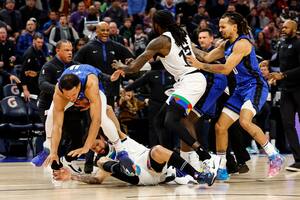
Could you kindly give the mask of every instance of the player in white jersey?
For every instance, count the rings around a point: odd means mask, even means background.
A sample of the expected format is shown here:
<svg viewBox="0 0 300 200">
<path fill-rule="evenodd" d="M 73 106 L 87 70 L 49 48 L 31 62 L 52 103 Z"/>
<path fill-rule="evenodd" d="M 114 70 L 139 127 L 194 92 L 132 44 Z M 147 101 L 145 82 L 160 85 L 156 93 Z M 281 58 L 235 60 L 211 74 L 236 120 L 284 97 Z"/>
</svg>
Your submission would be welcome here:
<svg viewBox="0 0 300 200">
<path fill-rule="evenodd" d="M 106 157 L 102 157 L 97 163 L 100 168 L 95 175 L 87 175 L 71 174 L 68 168 L 63 168 L 54 172 L 54 178 L 57 180 L 75 180 L 91 184 L 100 184 L 110 175 L 128 183 L 136 185 L 156 185 L 166 181 L 167 175 L 171 172 L 175 174 L 175 170 L 170 166 L 172 166 L 178 169 L 194 178 L 191 181 L 195 183 L 206 184 L 210 186 L 214 183 L 215 175 L 209 172 L 199 172 L 196 170 L 177 154 L 159 145 L 155 146 L 150 149 L 138 143 L 121 132 L 119 133 L 123 144 L 126 148 L 130 157 L 135 163 L 137 167 L 138 175 L 134 176 L 129 176 L 121 169 L 119 162 L 112 159 L 115 153 L 113 147 L 107 143 L 101 133 L 91 149 L 98 154 L 107 155 Z"/>
<path fill-rule="evenodd" d="M 154 57 L 159 56 L 164 66 L 169 73 L 173 75 L 176 81 L 174 85 L 174 91 L 167 100 L 158 116 L 155 124 L 159 133 L 161 144 L 169 149 L 172 149 L 172 144 L 170 144 L 175 133 L 187 144 L 192 147 L 203 160 L 212 158 L 209 154 L 201 148 L 200 144 L 193 138 L 185 127 L 180 121 L 187 116 L 204 93 L 206 86 L 206 80 L 203 74 L 195 68 L 189 65 L 185 57 L 189 55 L 195 57 L 194 53 L 192 51 L 191 42 L 186 32 L 177 25 L 171 13 L 164 10 L 160 10 L 155 13 L 153 17 L 153 24 L 154 30 L 159 36 L 150 42 L 143 53 L 127 65 L 120 62 L 115 62 L 113 65 L 114 68 L 123 70 L 126 73 L 133 73 L 139 71 L 145 63 Z M 166 133 L 172 133 L 171 135 Z M 164 131 L 166 129 L 169 131 Z"/>
</svg>

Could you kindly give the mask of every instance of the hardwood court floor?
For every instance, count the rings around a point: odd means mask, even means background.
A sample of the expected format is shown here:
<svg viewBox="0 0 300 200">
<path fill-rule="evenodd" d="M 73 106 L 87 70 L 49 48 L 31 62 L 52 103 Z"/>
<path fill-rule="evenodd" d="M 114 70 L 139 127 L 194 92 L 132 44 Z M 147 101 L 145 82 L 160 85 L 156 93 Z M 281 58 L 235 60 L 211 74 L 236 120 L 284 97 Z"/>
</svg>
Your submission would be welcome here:
<svg viewBox="0 0 300 200">
<path fill-rule="evenodd" d="M 270 179 L 264 179 L 267 168 L 267 158 L 264 156 L 252 156 L 252 160 L 247 163 L 250 168 L 250 172 L 243 175 L 232 175 L 230 180 L 225 183 L 215 183 L 211 188 L 206 188 L 195 185 L 170 185 L 148 186 L 130 186 L 112 178 L 108 179 L 103 185 L 89 185 L 76 182 L 70 182 L 64 183 L 62 187 L 58 188 L 54 188 L 49 178 L 50 172 L 41 168 L 35 168 L 29 163 L 0 163 L 0 200 L 14 200 L 18 199 L 27 200 L 104 200 L 116 199 L 118 200 L 129 199 L 158 200 L 171 199 L 202 199 L 212 199 L 216 200 L 223 199 L 255 200 L 262 199 L 278 199 L 282 200 L 289 199 L 300 199 L 300 172 L 295 173 L 289 172 L 283 170 L 281 174 L 274 178 Z M 292 156 L 286 156 L 286 165 L 292 163 Z"/>
</svg>

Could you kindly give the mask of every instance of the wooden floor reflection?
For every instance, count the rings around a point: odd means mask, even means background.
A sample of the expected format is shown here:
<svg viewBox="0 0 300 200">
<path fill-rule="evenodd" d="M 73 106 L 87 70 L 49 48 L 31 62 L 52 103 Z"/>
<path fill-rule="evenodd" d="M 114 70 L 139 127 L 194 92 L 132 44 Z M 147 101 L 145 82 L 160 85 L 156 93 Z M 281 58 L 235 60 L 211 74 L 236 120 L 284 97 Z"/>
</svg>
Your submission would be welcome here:
<svg viewBox="0 0 300 200">
<path fill-rule="evenodd" d="M 119 200 L 126 199 L 160 200 L 167 199 L 202 199 L 240 199 L 238 200 L 278 199 L 282 200 L 289 199 L 300 199 L 300 172 L 295 173 L 284 171 L 277 177 L 270 179 L 265 179 L 267 168 L 267 158 L 264 156 L 252 156 L 252 160 L 247 163 L 250 168 L 250 172 L 242 175 L 232 175 L 230 181 L 223 183 L 216 183 L 210 188 L 201 187 L 197 185 L 170 185 L 148 186 L 130 186 L 112 178 L 108 179 L 103 185 L 89 185 L 76 182 L 69 182 L 65 183 L 59 188 L 55 188 L 50 180 L 50 172 L 41 168 L 35 168 L 29 163 L 0 163 L 0 200 L 14 200 L 18 199 L 27 200 L 103 200 L 117 199 Z M 292 163 L 292 156 L 286 156 L 286 165 Z"/>
</svg>

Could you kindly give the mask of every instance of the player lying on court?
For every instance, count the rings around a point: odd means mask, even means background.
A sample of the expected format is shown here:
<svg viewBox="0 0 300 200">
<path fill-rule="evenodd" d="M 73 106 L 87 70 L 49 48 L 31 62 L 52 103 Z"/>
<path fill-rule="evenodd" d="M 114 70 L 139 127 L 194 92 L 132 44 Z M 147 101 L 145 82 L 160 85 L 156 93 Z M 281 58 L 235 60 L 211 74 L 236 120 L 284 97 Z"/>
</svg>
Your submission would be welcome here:
<svg viewBox="0 0 300 200">
<path fill-rule="evenodd" d="M 119 134 L 123 144 L 127 150 L 129 155 L 135 163 L 137 167 L 137 175 L 133 176 L 129 176 L 121 169 L 119 161 L 113 159 L 115 154 L 112 145 L 110 145 L 100 133 L 98 137 L 91 148 L 95 153 L 108 156 L 102 157 L 97 163 L 99 169 L 95 175 L 73 175 L 69 169 L 64 167 L 53 172 L 54 179 L 63 181 L 70 180 L 75 180 L 91 184 L 101 184 L 107 177 L 112 176 L 118 179 L 134 185 L 154 185 L 165 182 L 168 174 L 174 173 L 173 178 L 176 175 L 174 167 L 182 172 L 191 176 L 195 180 L 191 180 L 191 182 L 202 184 L 206 184 L 210 187 L 214 182 L 215 178 L 214 174 L 207 172 L 199 172 L 195 169 L 176 153 L 169 150 L 159 145 L 154 146 L 150 149 L 128 137 L 120 131 Z"/>
</svg>

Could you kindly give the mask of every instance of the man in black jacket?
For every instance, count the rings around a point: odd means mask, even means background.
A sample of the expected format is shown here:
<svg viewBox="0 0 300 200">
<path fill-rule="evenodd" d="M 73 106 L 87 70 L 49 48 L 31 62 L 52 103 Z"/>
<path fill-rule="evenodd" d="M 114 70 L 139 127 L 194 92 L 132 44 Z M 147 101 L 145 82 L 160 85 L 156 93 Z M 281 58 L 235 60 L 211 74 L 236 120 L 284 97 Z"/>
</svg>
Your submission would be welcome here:
<svg viewBox="0 0 300 200">
<path fill-rule="evenodd" d="M 104 22 L 100 22 L 96 27 L 96 31 L 97 37 L 93 40 L 80 49 L 74 58 L 74 60 L 84 64 L 88 64 L 94 66 L 98 68 L 103 72 L 110 75 L 116 70 L 111 67 L 113 60 L 120 60 L 124 62 L 126 58 L 133 58 L 133 54 L 124 46 L 120 44 L 109 39 L 109 27 L 108 23 Z M 113 106 L 115 99 L 119 94 L 120 80 L 113 82 L 107 81 L 103 83 L 105 88 L 105 91 L 108 105 Z"/>
<path fill-rule="evenodd" d="M 39 33 L 35 33 L 33 37 L 33 43 L 25 52 L 23 56 L 23 63 L 22 67 L 21 78 L 24 95 L 25 100 L 29 102 L 30 94 L 34 94 L 37 95 L 41 92 L 40 91 L 38 87 L 38 75 L 42 67 L 45 63 L 46 62 L 46 58 L 42 50 L 43 45 L 44 43 L 44 39 L 43 35 Z"/>
<path fill-rule="evenodd" d="M 281 113 L 283 126 L 290 145 L 291 150 L 295 159 L 295 163 L 285 168 L 290 171 L 300 171 L 300 149 L 299 140 L 295 126 L 295 116 L 296 112 L 300 113 L 300 51 L 300 40 L 296 37 L 297 27 L 297 22 L 292 20 L 288 20 L 283 24 L 282 31 L 283 35 L 286 39 L 280 44 L 278 52 L 278 59 L 281 72 L 277 72 L 271 73 L 271 79 L 276 80 L 280 80 L 282 88 L 280 109 Z"/>
</svg>

